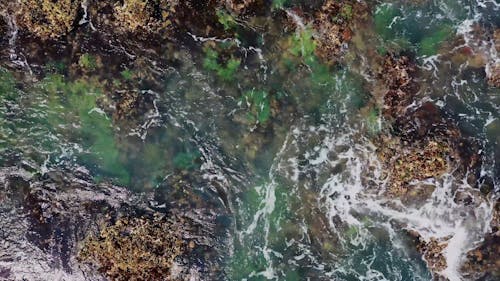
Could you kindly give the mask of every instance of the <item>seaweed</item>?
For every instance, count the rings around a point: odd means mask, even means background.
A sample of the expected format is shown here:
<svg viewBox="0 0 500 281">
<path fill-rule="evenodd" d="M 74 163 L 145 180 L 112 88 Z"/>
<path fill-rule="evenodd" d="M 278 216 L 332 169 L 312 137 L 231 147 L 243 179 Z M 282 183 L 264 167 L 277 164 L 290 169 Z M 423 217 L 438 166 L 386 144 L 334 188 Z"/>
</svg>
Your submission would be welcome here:
<svg viewBox="0 0 500 281">
<path fill-rule="evenodd" d="M 246 105 L 249 111 L 247 116 L 250 122 L 256 122 L 259 124 L 264 124 L 270 119 L 271 115 L 271 98 L 269 94 L 265 91 L 261 90 L 257 90 L 251 89 L 253 90 L 248 91 L 243 95 L 241 99 L 241 103 Z"/>
<path fill-rule="evenodd" d="M 234 76 L 240 65 L 241 61 L 233 57 L 229 58 L 225 63 L 219 63 L 219 54 L 214 50 L 210 48 L 204 48 L 206 57 L 203 62 L 203 66 L 208 70 L 215 71 L 220 79 L 227 82 L 233 80 Z"/>
<path fill-rule="evenodd" d="M 236 28 L 237 23 L 233 16 L 227 12 L 223 10 L 219 10 L 215 12 L 219 23 L 223 25 L 225 31 L 226 30 L 227 31 L 233 29 L 235 26 Z"/>
</svg>

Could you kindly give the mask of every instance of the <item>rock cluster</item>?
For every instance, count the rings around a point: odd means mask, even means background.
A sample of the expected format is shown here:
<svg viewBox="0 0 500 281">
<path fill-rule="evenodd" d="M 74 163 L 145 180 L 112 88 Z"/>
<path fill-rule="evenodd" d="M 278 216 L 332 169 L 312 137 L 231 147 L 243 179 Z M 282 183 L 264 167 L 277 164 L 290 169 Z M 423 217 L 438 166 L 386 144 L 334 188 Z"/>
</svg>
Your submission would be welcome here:
<svg viewBox="0 0 500 281">
<path fill-rule="evenodd" d="M 419 106 L 411 106 L 414 102 L 418 88 L 415 81 L 416 70 L 414 65 L 408 57 L 402 56 L 398 58 L 390 54 L 384 60 L 379 76 L 384 82 L 387 89 L 383 98 L 383 113 L 385 118 L 391 122 L 392 133 L 388 135 L 383 135 L 378 138 L 378 151 L 379 157 L 384 166 L 389 178 L 388 193 L 392 196 L 412 199 L 412 195 L 427 196 L 434 190 L 424 185 L 413 185 L 412 181 L 419 181 L 431 178 L 437 179 L 446 172 L 455 171 L 456 177 L 463 177 L 469 174 L 469 183 L 475 184 L 477 172 L 480 161 L 477 145 L 471 140 L 463 136 L 457 127 L 443 117 L 441 112 L 434 104 L 427 102 Z"/>
<path fill-rule="evenodd" d="M 201 34 L 208 33 L 219 27 L 216 12 L 221 7 L 226 7 L 237 15 L 261 11 L 265 11 L 266 1 L 257 0 L 233 1 L 216 0 L 206 1 L 150 0 L 126 0 L 122 1 L 112 0 L 101 1 L 91 0 L 65 0 L 61 1 L 43 0 L 23 0 L 10 3 L 10 10 L 14 11 L 16 19 L 21 31 L 35 36 L 43 40 L 52 39 L 60 39 L 81 26 L 85 23 L 89 23 L 93 28 L 113 34 L 132 34 L 146 40 L 149 36 L 155 36 L 159 38 L 170 38 L 175 30 L 182 31 L 188 30 L 197 32 Z"/>
<path fill-rule="evenodd" d="M 408 234 L 414 238 L 414 242 L 418 251 L 422 253 L 423 257 L 429 266 L 432 272 L 440 272 L 447 268 L 447 263 L 445 258 L 443 254 L 443 249 L 444 251 L 448 244 L 447 240 L 441 241 L 431 237 L 430 241 L 425 241 L 416 231 L 412 231 Z"/>
</svg>

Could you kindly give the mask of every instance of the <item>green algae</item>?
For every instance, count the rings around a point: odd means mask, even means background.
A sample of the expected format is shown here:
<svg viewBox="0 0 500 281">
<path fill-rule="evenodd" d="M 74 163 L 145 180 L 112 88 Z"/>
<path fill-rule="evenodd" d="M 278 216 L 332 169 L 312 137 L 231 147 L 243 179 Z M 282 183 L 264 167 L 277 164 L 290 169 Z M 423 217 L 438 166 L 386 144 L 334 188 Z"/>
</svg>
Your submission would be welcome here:
<svg viewBox="0 0 500 281">
<path fill-rule="evenodd" d="M 265 91 L 261 90 L 256 90 L 252 90 L 247 92 L 242 96 L 241 100 L 242 104 L 246 105 L 248 108 L 248 112 L 247 116 L 250 122 L 252 123 L 256 122 L 260 124 L 264 124 L 270 119 L 271 115 L 271 98 L 269 94 Z"/>
<path fill-rule="evenodd" d="M 375 11 L 373 18 L 376 33 L 381 37 L 382 41 L 381 46 L 379 46 L 381 53 L 385 53 L 387 49 L 397 52 L 403 50 L 407 50 L 415 52 L 418 56 L 429 56 L 437 54 L 442 43 L 454 35 L 454 30 L 453 25 L 459 22 L 459 19 L 463 19 L 463 14 L 455 17 L 451 16 L 456 11 L 459 15 L 464 13 L 455 10 L 452 6 L 450 11 L 446 10 L 450 17 L 443 16 L 439 16 L 442 12 L 440 6 L 436 6 L 432 3 L 427 3 L 410 9 L 406 6 L 398 6 L 394 4 L 385 3 L 378 6 Z"/>
<path fill-rule="evenodd" d="M 452 27 L 448 25 L 444 25 L 443 27 L 428 36 L 424 37 L 420 42 L 419 51 L 419 55 L 428 56 L 434 55 L 438 53 L 439 47 L 441 46 L 442 42 L 451 37 L 453 33 Z"/>
<path fill-rule="evenodd" d="M 187 171 L 196 169 L 200 167 L 199 158 L 200 160 L 201 155 L 199 151 L 189 151 L 185 152 L 180 152 L 176 154 L 173 160 L 174 166 L 174 167 L 178 169 Z"/>
<path fill-rule="evenodd" d="M 399 9 L 396 8 L 395 5 L 386 3 L 377 7 L 374 16 L 374 24 L 375 30 L 383 39 L 388 40 L 394 38 L 392 25 L 396 18 L 402 15 Z"/>
<path fill-rule="evenodd" d="M 51 61 L 46 64 L 44 68 L 49 73 L 55 73 L 62 74 L 66 72 L 68 68 L 66 63 L 65 63 L 62 61 Z"/>
<path fill-rule="evenodd" d="M 376 107 L 372 107 L 368 112 L 368 113 L 365 118 L 365 122 L 367 126 L 368 132 L 372 134 L 376 134 L 380 132 L 381 130 L 381 126 L 379 121 L 380 119 L 380 110 Z"/>
<path fill-rule="evenodd" d="M 288 4 L 288 0 L 273 0 L 272 3 L 272 7 L 275 9 L 280 9 L 284 8 Z"/>
<path fill-rule="evenodd" d="M 345 4 L 342 8 L 340 12 L 340 16 L 345 19 L 347 20 L 351 20 L 353 16 L 353 7 L 351 5 L 347 4 Z"/>
<path fill-rule="evenodd" d="M 234 17 L 229 13 L 223 10 L 219 10 L 215 12 L 219 23 L 222 24 L 222 25 L 226 31 L 230 30 L 236 27 L 237 25 L 237 23 Z"/>
<path fill-rule="evenodd" d="M 81 68 L 87 71 L 94 71 L 97 67 L 97 61 L 95 57 L 87 53 L 84 54 L 83 54 L 79 57 L 79 61 L 78 63 Z"/>
<path fill-rule="evenodd" d="M 314 54 L 317 44 L 313 38 L 313 32 L 311 28 L 306 28 L 301 31 L 292 35 L 291 40 L 289 51 L 291 54 L 297 57 L 301 57 L 303 59 L 304 63 L 308 64 L 317 59 Z"/>
<path fill-rule="evenodd" d="M 229 273 L 232 280 L 242 280 L 254 274 L 265 271 L 269 264 L 264 253 L 260 250 L 256 251 L 255 247 L 258 245 L 264 245 L 275 250 L 278 248 L 284 251 L 286 247 L 287 229 L 292 225 L 290 220 L 294 215 L 289 208 L 289 204 L 298 204 L 293 196 L 291 196 L 289 188 L 285 185 L 278 184 L 264 181 L 259 185 L 253 188 L 246 190 L 242 196 L 243 203 L 239 210 L 242 227 L 245 225 L 250 225 L 255 218 L 255 214 L 266 209 L 266 204 L 270 196 L 275 198 L 272 211 L 268 214 L 264 213 L 257 223 L 256 228 L 252 233 L 241 233 L 244 241 L 235 240 L 235 250 L 234 255 L 231 261 Z M 255 275 L 251 280 L 263 280 L 265 279 Z M 297 273 L 290 273 L 290 276 L 297 276 Z M 271 189 L 275 192 L 269 195 Z M 264 221 L 268 219 L 268 223 Z M 245 228 L 241 229 L 244 232 Z"/>
<path fill-rule="evenodd" d="M 131 81 L 132 80 L 134 76 L 134 72 L 130 69 L 126 69 L 120 72 L 122 78 L 127 81 Z"/>
<path fill-rule="evenodd" d="M 41 87 L 48 95 L 48 105 L 50 109 L 47 121 L 51 127 L 57 130 L 64 130 L 74 127 L 74 123 L 78 124 L 77 131 L 78 140 L 85 150 L 85 152 L 79 155 L 80 160 L 96 168 L 104 176 L 108 175 L 112 177 L 120 184 L 128 184 L 130 181 L 130 176 L 121 162 L 121 157 L 115 139 L 111 121 L 102 110 L 99 109 L 97 104 L 98 98 L 102 96 L 103 90 L 100 84 L 84 80 L 68 81 L 61 75 L 50 75 L 42 81 Z"/>
<path fill-rule="evenodd" d="M 241 64 L 240 60 L 233 57 L 229 58 L 225 63 L 219 63 L 219 54 L 214 50 L 210 48 L 205 48 L 205 58 L 203 62 L 203 65 L 205 69 L 216 72 L 219 78 L 227 82 L 233 80 L 235 74 Z"/>
</svg>

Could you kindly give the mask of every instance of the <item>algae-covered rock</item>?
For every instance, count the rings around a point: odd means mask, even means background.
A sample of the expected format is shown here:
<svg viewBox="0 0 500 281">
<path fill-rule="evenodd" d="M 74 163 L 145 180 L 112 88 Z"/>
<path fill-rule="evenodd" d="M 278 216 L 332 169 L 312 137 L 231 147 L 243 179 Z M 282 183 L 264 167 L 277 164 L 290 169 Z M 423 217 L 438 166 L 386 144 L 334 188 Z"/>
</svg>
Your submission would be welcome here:
<svg viewBox="0 0 500 281">
<path fill-rule="evenodd" d="M 20 0 L 16 9 L 16 14 L 17 22 L 21 28 L 23 28 L 29 32 L 43 39 L 56 38 L 66 35 L 69 32 L 74 29 L 74 24 L 77 20 L 79 10 L 81 6 L 81 0 L 62 0 L 58 1 L 46 0 Z"/>
<path fill-rule="evenodd" d="M 156 216 L 152 218 L 141 217 L 137 218 L 120 218 L 114 224 L 104 227 L 97 236 L 88 238 L 84 243 L 79 253 L 79 259 L 94 265 L 111 280 L 164 280 L 168 278 L 175 259 L 186 250 L 187 244 L 182 238 L 177 228 L 182 227 L 182 221 L 169 220 L 163 217 Z"/>
<path fill-rule="evenodd" d="M 126 31 L 131 32 L 150 31 L 157 32 L 167 30 L 172 28 L 172 17 L 175 13 L 178 2 L 177 0 L 127 0 L 114 3 L 114 15 L 116 19 L 116 24 Z"/>
<path fill-rule="evenodd" d="M 378 152 L 379 158 L 383 163 L 389 178 L 389 184 L 387 192 L 390 196 L 399 197 L 405 199 L 404 201 L 413 201 L 421 199 L 420 196 L 426 198 L 431 194 L 434 189 L 427 186 L 412 186 L 410 189 L 409 184 L 413 181 L 424 180 L 430 178 L 437 178 L 450 170 L 449 156 L 453 150 L 449 144 L 437 139 L 425 139 L 419 142 L 412 143 L 404 142 L 398 137 L 381 137 Z"/>
<path fill-rule="evenodd" d="M 392 54 L 389 54 L 385 56 L 379 72 L 379 77 L 383 82 L 387 90 L 384 95 L 383 113 L 386 118 L 393 119 L 405 113 L 408 105 L 412 103 L 414 96 L 419 88 L 413 79 L 416 74 L 416 66 L 407 56 L 400 56 L 398 57 Z"/>
<path fill-rule="evenodd" d="M 500 88 L 500 63 L 492 63 L 491 65 L 487 66 L 487 72 L 488 80 L 488 84 L 494 87 Z"/>
<path fill-rule="evenodd" d="M 318 12 L 314 15 L 314 28 L 316 32 L 314 36 L 317 43 L 316 55 L 323 61 L 329 63 L 333 63 L 338 61 L 347 44 L 351 39 L 353 35 L 353 27 L 355 23 L 364 20 L 369 12 L 367 6 L 364 2 L 354 1 L 339 1 L 327 0 Z"/>
<path fill-rule="evenodd" d="M 7 280 L 56 280 L 60 278 L 68 280 L 153 280 L 199 280 L 200 275 L 212 280 L 224 280 L 217 257 L 220 257 L 219 246 L 224 236 L 216 236 L 215 232 L 217 215 L 208 209 L 185 208 L 181 211 L 168 204 L 168 211 L 153 199 L 153 194 L 135 194 L 124 188 L 105 183 L 95 184 L 84 168 L 77 168 L 70 171 L 51 171 L 41 175 L 34 175 L 31 171 L 32 167 L 25 163 L 27 170 L 18 167 L 0 168 L 0 199 L 4 207 L 13 210 L 0 216 L 0 221 L 3 227 L 0 251 L 7 254 L 2 256 L 0 271 Z"/>
<path fill-rule="evenodd" d="M 448 172 L 453 172 L 455 176 L 462 179 L 466 176 L 469 183 L 475 186 L 480 162 L 479 149 L 474 141 L 464 136 L 456 126 L 445 118 L 440 110 L 434 104 L 427 102 L 415 107 L 409 105 L 414 104 L 418 87 L 415 80 L 417 75 L 416 66 L 408 57 L 389 54 L 384 58 L 378 77 L 383 82 L 383 116 L 391 122 L 392 134 L 380 135 L 378 142 L 378 155 L 388 176 L 388 184 L 387 191 L 389 195 L 402 198 L 406 201 L 415 201 L 430 196 L 433 190 L 424 185 L 416 185 L 412 183 L 428 179 L 437 179 Z"/>
<path fill-rule="evenodd" d="M 431 195 L 433 190 L 424 185 L 416 185 L 412 183 L 428 179 L 438 179 L 446 173 L 452 173 L 456 177 L 461 179 L 465 178 L 473 187 L 477 182 L 480 164 L 479 147 L 474 141 L 462 135 L 457 127 L 442 117 L 440 111 L 430 103 L 426 103 L 419 108 L 409 112 L 397 119 L 393 124 L 394 131 L 392 135 L 382 135 L 378 142 L 378 152 L 379 158 L 382 162 L 389 179 L 387 191 L 389 195 L 402 198 L 406 201 L 418 200 L 420 196 L 425 196 L 424 199 Z"/>
</svg>

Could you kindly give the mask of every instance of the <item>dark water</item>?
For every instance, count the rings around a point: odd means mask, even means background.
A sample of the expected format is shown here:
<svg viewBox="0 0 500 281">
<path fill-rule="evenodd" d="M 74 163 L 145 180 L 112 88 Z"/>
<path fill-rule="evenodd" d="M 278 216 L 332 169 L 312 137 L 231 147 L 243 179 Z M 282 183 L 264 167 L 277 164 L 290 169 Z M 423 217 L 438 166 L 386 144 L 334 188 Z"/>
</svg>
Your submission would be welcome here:
<svg viewBox="0 0 500 281">
<path fill-rule="evenodd" d="M 476 40 L 471 29 L 477 24 L 487 30 L 498 28 L 500 17 L 499 5 L 494 1 L 458 1 L 446 0 L 410 4 L 406 1 L 389 1 L 375 5 L 371 22 L 358 30 L 361 41 L 354 39 L 345 52 L 346 62 L 334 67 L 305 61 L 313 54 L 307 36 L 310 27 L 284 30 L 280 20 L 269 17 L 259 19 L 265 29 L 249 29 L 253 22 L 240 24 L 235 37 L 223 40 L 186 35 L 188 44 L 174 47 L 169 52 L 169 63 L 157 65 L 148 62 L 126 70 L 68 79 L 69 72 L 63 56 L 36 66 L 21 67 L 26 74 L 32 69 L 42 75 L 23 77 L 4 67 L 0 68 L 0 163 L 1 167 L 30 166 L 34 175 L 63 168 L 86 170 L 98 182 L 112 182 L 139 193 L 167 187 L 168 178 L 180 173 L 190 173 L 199 178 L 192 183 L 194 192 L 230 212 L 227 227 L 230 234 L 224 265 L 228 280 L 431 280 L 431 274 L 424 260 L 412 247 L 410 239 L 400 226 L 419 231 L 424 238 L 452 236 L 447 257 L 449 266 L 443 274 L 451 280 L 461 280 L 459 269 L 463 256 L 485 234 L 491 215 L 493 198 L 478 203 L 472 211 L 453 202 L 445 192 L 450 185 L 459 185 L 461 190 L 469 191 L 473 188 L 446 174 L 441 181 L 433 182 L 437 187 L 432 197 L 419 208 L 390 208 L 388 202 L 365 191 L 373 184 L 383 186 L 372 137 L 386 128 L 371 100 L 370 85 L 375 76 L 365 71 L 369 60 L 366 50 L 374 47 L 380 52 L 404 50 L 413 54 L 422 73 L 417 102 L 433 101 L 466 133 L 480 141 L 483 148 L 482 175 L 490 180 L 497 192 L 499 171 L 500 90 L 487 85 L 485 69 L 461 58 L 457 46 L 461 44 L 481 50 L 488 61 L 499 61 L 489 39 Z M 112 117 L 109 87 L 98 75 L 108 76 L 142 105 L 141 112 L 120 118 Z M 223 71 L 217 64 L 213 51 L 238 54 L 239 67 L 233 72 L 228 64 Z M 4 44 L 20 57 L 23 49 L 14 39 L 13 45 Z M 91 57 L 79 60 L 84 65 L 96 63 Z M 208 182 L 217 182 L 218 189 L 209 188 Z M 464 210 L 470 213 L 464 218 L 458 214 Z M 461 35 L 466 38 L 465 42 L 458 42 Z"/>
</svg>

